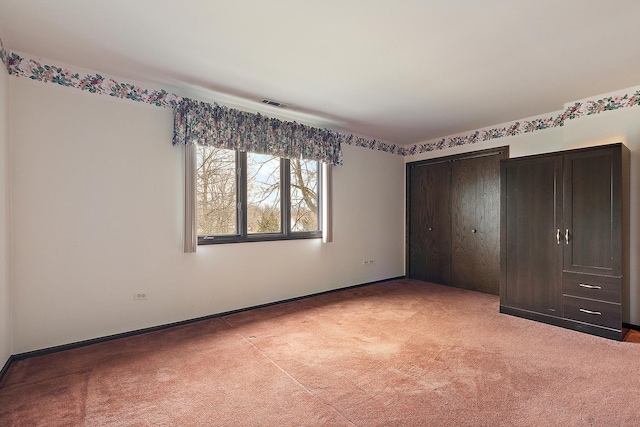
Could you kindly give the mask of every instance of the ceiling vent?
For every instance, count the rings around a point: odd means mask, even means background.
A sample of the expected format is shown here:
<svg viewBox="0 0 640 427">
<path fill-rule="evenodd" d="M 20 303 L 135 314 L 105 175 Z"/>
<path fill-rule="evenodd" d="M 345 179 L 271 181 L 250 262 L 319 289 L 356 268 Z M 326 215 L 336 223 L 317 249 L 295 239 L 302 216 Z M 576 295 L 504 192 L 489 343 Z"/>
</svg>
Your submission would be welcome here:
<svg viewBox="0 0 640 427">
<path fill-rule="evenodd" d="M 261 102 L 266 104 L 272 106 L 280 108 L 287 108 L 288 106 L 287 104 L 277 101 L 264 98 Z"/>
</svg>

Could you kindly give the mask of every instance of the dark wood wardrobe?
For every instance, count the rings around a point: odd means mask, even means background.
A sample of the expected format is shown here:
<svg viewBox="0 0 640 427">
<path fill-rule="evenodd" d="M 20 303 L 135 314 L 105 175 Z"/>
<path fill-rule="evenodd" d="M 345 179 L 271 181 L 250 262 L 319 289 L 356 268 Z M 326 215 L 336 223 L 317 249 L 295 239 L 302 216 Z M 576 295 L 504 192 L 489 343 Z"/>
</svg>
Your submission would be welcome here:
<svg viewBox="0 0 640 427">
<path fill-rule="evenodd" d="M 500 271 L 500 160 L 508 157 L 508 146 L 499 148 L 433 159 L 407 164 L 407 276 L 421 280 L 494 294 L 499 294 Z"/>
<path fill-rule="evenodd" d="M 622 143 L 505 160 L 501 163 L 501 265 L 500 308 L 501 312 L 622 341 L 624 337 L 622 314 L 629 286 L 629 150 Z"/>
</svg>

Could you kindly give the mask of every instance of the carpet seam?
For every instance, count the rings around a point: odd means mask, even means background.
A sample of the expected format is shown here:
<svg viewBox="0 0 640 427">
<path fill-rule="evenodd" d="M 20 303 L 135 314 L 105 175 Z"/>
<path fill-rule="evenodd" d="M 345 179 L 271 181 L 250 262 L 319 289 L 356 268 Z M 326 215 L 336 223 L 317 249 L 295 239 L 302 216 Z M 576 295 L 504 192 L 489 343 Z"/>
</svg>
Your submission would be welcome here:
<svg viewBox="0 0 640 427">
<path fill-rule="evenodd" d="M 354 426 L 358 427 L 352 420 L 331 404 L 314 393 L 306 386 L 302 383 L 259 348 L 250 340 L 238 331 L 234 332 L 250 345 L 266 360 L 277 368 L 310 395 L 324 404 L 324 405 L 329 407 L 344 419 Z M 235 329 L 227 320 L 226 318 L 221 318 L 230 328 Z"/>
</svg>

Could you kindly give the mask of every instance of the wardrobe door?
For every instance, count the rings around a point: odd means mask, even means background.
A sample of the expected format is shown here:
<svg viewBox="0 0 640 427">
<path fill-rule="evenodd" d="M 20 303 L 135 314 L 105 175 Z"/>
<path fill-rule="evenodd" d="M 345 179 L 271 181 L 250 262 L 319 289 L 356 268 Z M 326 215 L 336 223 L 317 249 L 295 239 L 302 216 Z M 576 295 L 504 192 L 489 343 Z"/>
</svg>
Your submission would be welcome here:
<svg viewBox="0 0 640 427">
<path fill-rule="evenodd" d="M 486 156 L 457 160 L 452 163 L 452 242 L 451 285 L 497 295 L 499 291 L 500 273 L 500 212 L 498 208 L 500 204 L 500 159 L 503 155 L 495 154 Z"/>
<path fill-rule="evenodd" d="M 414 165 L 410 167 L 409 212 L 409 228 L 408 232 L 409 248 L 409 277 L 416 279 L 442 284 L 450 284 L 450 255 L 451 239 L 450 185 L 451 179 L 450 162 L 442 162 L 423 165 Z"/>
<path fill-rule="evenodd" d="M 564 271 L 615 276 L 621 276 L 621 242 L 620 238 L 621 216 L 621 177 L 620 168 L 621 157 L 619 147 L 576 152 L 565 155 L 564 170 Z"/>
<path fill-rule="evenodd" d="M 552 156 L 538 158 L 508 161 L 502 164 L 501 173 L 501 231 L 502 235 L 501 258 L 501 306 L 516 308 L 558 317 L 562 316 L 562 221 L 562 156 Z"/>
</svg>

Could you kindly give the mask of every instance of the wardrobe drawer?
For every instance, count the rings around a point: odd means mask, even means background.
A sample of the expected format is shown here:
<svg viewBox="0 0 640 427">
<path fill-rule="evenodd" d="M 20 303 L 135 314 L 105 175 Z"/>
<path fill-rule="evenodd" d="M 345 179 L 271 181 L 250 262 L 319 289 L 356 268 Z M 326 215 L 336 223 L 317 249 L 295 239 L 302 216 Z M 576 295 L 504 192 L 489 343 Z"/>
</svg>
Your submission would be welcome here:
<svg viewBox="0 0 640 427">
<path fill-rule="evenodd" d="M 565 295 L 563 299 L 564 309 L 564 317 L 570 319 L 615 329 L 620 330 L 622 325 L 621 312 L 621 305 L 617 304 L 570 296 Z"/>
<path fill-rule="evenodd" d="M 563 272 L 563 294 L 585 298 L 595 299 L 615 303 L 620 303 L 621 299 L 621 279 L 616 277 L 588 275 L 568 272 Z"/>
</svg>

